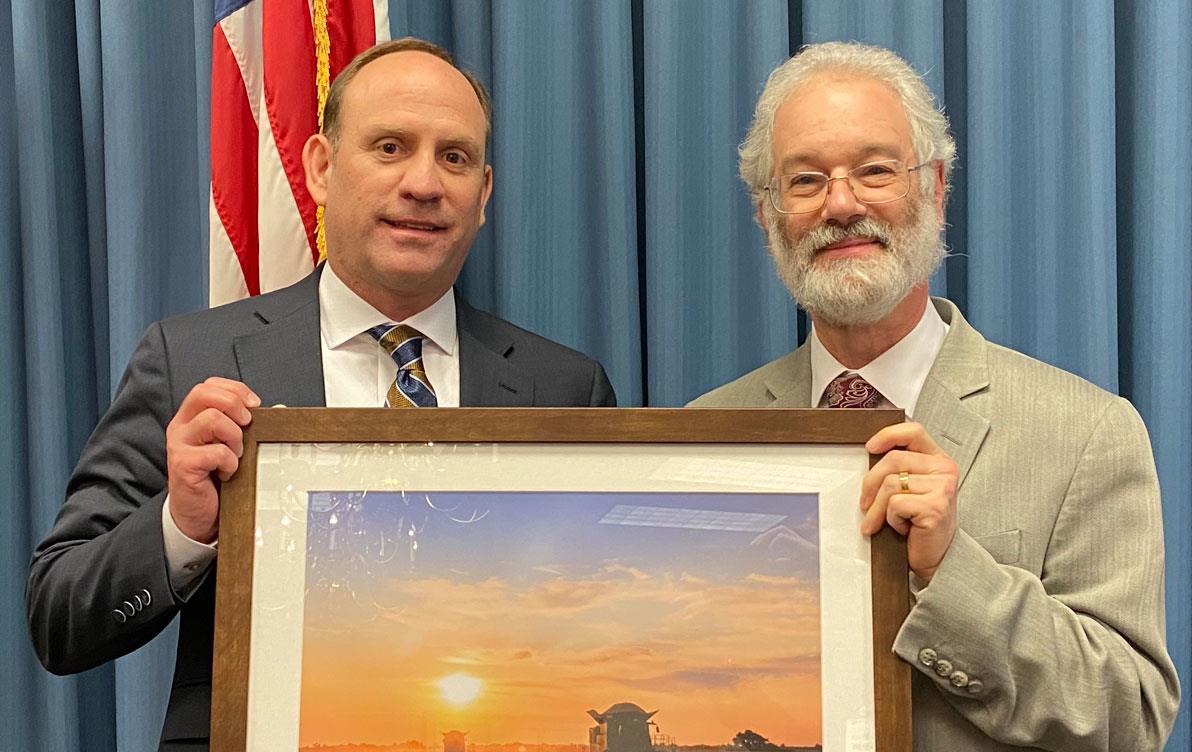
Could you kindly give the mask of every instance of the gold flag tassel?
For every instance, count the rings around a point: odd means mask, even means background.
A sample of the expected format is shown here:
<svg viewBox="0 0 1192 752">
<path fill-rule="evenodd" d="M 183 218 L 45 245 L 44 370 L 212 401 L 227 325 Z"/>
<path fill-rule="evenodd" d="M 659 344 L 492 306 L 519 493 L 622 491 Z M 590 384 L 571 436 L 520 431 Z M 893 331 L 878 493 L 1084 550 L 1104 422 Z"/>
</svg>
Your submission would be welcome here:
<svg viewBox="0 0 1192 752">
<path fill-rule="evenodd" d="M 321 132 L 323 122 L 323 111 L 326 101 L 330 84 L 329 66 L 330 44 L 327 21 L 327 0 L 314 0 L 314 9 L 313 22 L 315 41 L 316 65 L 316 80 L 318 123 Z M 326 260 L 326 244 L 324 222 L 324 207 L 318 205 L 316 213 L 316 241 L 319 262 Z"/>
</svg>

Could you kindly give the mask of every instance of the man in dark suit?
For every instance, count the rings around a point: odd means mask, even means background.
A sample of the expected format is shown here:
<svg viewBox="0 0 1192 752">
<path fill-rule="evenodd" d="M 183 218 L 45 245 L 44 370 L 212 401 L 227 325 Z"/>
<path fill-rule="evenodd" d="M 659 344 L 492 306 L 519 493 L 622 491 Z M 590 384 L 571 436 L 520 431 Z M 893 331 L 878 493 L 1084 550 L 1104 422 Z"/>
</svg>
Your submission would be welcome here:
<svg viewBox="0 0 1192 752">
<path fill-rule="evenodd" d="M 410 39 L 382 44 L 360 55 L 339 75 L 329 94 L 322 133 L 311 137 L 303 153 L 308 189 L 324 211 L 328 263 L 292 287 L 237 303 L 156 323 L 143 335 L 109 410 L 85 447 L 54 528 L 34 553 L 27 589 L 27 609 L 34 646 L 44 666 L 57 673 L 79 672 L 128 653 L 148 642 L 181 612 L 178 656 L 161 749 L 206 748 L 209 730 L 215 559 L 218 534 L 218 483 L 235 473 L 251 408 L 262 404 L 300 406 L 613 406 L 616 400 L 602 367 L 591 359 L 470 307 L 452 288 L 483 218 L 493 179 L 484 152 L 491 118 L 488 96 L 477 80 L 456 68 L 445 50 Z"/>
</svg>

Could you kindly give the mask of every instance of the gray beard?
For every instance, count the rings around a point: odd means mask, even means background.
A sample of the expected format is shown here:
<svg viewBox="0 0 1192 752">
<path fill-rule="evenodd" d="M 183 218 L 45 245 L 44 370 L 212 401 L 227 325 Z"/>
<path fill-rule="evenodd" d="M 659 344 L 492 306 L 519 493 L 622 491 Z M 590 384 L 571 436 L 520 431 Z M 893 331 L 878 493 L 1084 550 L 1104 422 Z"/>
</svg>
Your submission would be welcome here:
<svg viewBox="0 0 1192 752">
<path fill-rule="evenodd" d="M 921 196 L 910 210 L 909 220 L 901 229 L 868 217 L 845 228 L 820 224 L 794 243 L 787 235 L 778 213 L 766 206 L 769 247 L 778 274 L 797 303 L 812 316 L 834 326 L 845 327 L 873 324 L 885 318 L 918 285 L 928 279 L 947 255 L 942 236 L 942 224 L 931 201 Z M 864 257 L 816 260 L 815 255 L 823 247 L 850 237 L 874 237 L 886 251 Z"/>
</svg>

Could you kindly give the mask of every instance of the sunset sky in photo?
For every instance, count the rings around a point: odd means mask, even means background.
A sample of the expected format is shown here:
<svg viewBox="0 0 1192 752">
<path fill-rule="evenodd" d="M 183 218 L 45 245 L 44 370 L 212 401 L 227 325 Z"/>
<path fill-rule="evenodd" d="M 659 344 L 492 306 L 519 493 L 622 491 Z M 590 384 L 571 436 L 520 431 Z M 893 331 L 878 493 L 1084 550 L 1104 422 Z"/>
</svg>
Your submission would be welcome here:
<svg viewBox="0 0 1192 752">
<path fill-rule="evenodd" d="M 782 745 L 811 745 L 820 742 L 818 546 L 815 496 L 762 494 L 396 493 L 312 493 L 299 742 L 393 744 L 414 739 L 441 750 L 443 731 L 467 731 L 469 744 L 588 744 L 589 708 L 601 712 L 617 702 L 631 702 L 656 713 L 652 720 L 679 745 L 726 744 L 747 727 Z"/>
</svg>

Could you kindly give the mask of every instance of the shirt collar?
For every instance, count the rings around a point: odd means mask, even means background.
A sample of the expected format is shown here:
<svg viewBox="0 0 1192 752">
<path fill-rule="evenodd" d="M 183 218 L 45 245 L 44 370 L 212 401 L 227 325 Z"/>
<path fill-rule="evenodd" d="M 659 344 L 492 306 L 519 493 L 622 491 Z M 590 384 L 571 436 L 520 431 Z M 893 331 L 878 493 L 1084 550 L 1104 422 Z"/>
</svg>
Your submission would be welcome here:
<svg viewBox="0 0 1192 752">
<path fill-rule="evenodd" d="M 881 393 L 891 404 L 904 410 L 908 417 L 912 416 L 921 390 L 949 328 L 940 316 L 933 303 L 929 300 L 922 317 L 914 329 L 894 345 L 869 363 L 858 369 L 848 369 L 829 353 L 820 341 L 814 327 L 809 337 L 812 374 L 812 405 L 819 404 L 828 385 L 840 374 L 849 371 L 857 373 Z"/>
<path fill-rule="evenodd" d="M 385 324 L 406 324 L 416 329 L 449 356 L 454 356 L 457 338 L 456 308 L 453 289 L 449 289 L 432 305 L 403 321 L 394 322 L 355 293 L 335 274 L 330 264 L 326 264 L 319 282 L 320 327 L 325 347 L 335 349 L 374 326 Z"/>
</svg>

